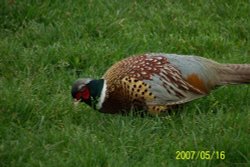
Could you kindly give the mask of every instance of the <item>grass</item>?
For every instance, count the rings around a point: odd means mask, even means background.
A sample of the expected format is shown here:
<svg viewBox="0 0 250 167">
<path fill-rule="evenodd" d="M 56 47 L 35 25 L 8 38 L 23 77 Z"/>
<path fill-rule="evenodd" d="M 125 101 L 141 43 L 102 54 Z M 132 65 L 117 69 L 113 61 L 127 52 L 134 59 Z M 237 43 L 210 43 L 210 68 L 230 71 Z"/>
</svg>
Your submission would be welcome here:
<svg viewBox="0 0 250 167">
<path fill-rule="evenodd" d="M 249 124 L 250 98 L 250 89 L 249 85 L 223 87 L 214 92 L 209 96 L 187 104 L 182 111 L 173 114 L 165 117 L 139 117 L 101 114 L 84 105 L 74 107 L 71 100 L 70 87 L 75 78 L 89 76 L 98 79 L 114 63 L 121 59 L 133 54 L 149 52 L 158 52 L 199 55 L 225 63 L 250 63 L 250 6 L 248 0 L 236 1 L 214 1 L 200 0 L 193 3 L 187 0 L 131 1 L 103 1 L 58 1 L 31 1 L 27 0 L 19 1 L 3 0 L 0 6 L 0 89 L 1 96 L 0 105 L 0 166 L 68 166 L 198 166 L 248 166 L 250 162 Z M 225 151 L 226 159 L 200 160 L 176 160 L 176 151 L 190 151 Z"/>
</svg>

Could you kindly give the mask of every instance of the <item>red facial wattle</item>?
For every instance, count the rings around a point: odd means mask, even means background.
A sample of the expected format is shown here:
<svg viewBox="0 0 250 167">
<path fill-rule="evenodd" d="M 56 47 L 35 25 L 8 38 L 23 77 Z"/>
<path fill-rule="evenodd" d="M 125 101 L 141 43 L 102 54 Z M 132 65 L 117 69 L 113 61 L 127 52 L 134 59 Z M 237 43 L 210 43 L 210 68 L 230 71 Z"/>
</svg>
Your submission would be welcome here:
<svg viewBox="0 0 250 167">
<path fill-rule="evenodd" d="M 88 88 L 85 88 L 82 93 L 82 96 L 84 100 L 86 100 L 90 98 L 90 92 Z"/>
<path fill-rule="evenodd" d="M 88 100 L 90 97 L 90 92 L 88 88 L 82 88 L 84 89 L 80 91 L 76 94 L 75 98 L 78 100 L 80 100 L 82 98 L 84 100 Z"/>
</svg>

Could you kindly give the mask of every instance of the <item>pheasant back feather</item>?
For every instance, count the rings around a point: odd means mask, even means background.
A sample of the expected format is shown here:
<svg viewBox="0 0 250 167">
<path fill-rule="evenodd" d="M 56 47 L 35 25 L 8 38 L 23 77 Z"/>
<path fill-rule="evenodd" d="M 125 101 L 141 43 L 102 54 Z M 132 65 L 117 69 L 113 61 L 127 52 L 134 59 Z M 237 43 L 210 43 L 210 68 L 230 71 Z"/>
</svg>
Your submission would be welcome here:
<svg viewBox="0 0 250 167">
<path fill-rule="evenodd" d="M 150 55 L 147 54 L 134 57 L 130 57 L 119 62 L 114 65 L 107 71 L 103 77 L 107 81 L 108 89 L 109 90 L 106 94 L 108 98 L 114 94 L 120 98 L 118 99 L 126 99 L 126 102 L 131 105 L 125 105 L 131 107 L 136 106 L 140 109 L 144 109 L 149 110 L 152 112 L 158 112 L 164 110 L 166 110 L 168 105 L 174 105 L 179 104 L 204 96 L 207 91 L 201 79 L 197 75 L 193 73 L 188 76 L 187 80 L 184 79 L 180 70 L 171 64 L 167 56 L 159 54 L 155 55 L 154 54 Z M 118 94 L 117 91 L 121 91 Z"/>
</svg>

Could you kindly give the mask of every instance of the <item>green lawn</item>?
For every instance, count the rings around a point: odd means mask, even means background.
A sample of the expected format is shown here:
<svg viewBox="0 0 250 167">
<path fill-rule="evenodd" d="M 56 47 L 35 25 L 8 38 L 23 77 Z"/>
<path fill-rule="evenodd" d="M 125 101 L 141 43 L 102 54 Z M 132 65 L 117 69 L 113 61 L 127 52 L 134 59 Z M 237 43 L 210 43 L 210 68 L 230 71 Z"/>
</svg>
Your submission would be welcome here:
<svg viewBox="0 0 250 167">
<path fill-rule="evenodd" d="M 85 105 L 73 106 L 70 91 L 72 82 L 79 77 L 88 77 L 98 78 L 115 62 L 130 55 L 149 52 L 158 52 L 199 55 L 225 63 L 250 63 L 250 2 L 246 0 L 230 0 L 218 1 L 199 0 L 192 3 L 188 0 L 161 0 L 157 1 L 141 0 L 116 0 L 112 1 L 98 0 L 53 1 L 47 0 L 41 1 L 19 0 L 1 0 L 0 6 L 0 167 L 18 166 L 23 167 L 39 166 L 46 167 L 54 166 L 63 167 L 94 166 L 117 167 L 166 166 L 170 167 L 187 166 L 209 166 L 213 167 L 246 166 L 250 165 L 250 115 L 250 85 L 244 85 L 223 87 L 215 91 L 209 96 L 189 103 L 182 110 L 165 117 L 147 117 L 112 115 L 103 114 L 91 109 Z M 211 151 L 225 151 L 225 158 L 182 160 L 176 160 L 177 151 Z"/>
</svg>

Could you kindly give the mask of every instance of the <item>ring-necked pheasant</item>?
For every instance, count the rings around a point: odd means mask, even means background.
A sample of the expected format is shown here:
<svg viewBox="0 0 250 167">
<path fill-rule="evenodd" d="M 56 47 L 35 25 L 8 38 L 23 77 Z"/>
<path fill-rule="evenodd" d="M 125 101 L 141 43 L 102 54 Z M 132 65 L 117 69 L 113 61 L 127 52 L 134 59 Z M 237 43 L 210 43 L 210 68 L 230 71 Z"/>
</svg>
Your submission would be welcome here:
<svg viewBox="0 0 250 167">
<path fill-rule="evenodd" d="M 72 95 L 75 100 L 84 102 L 101 112 L 108 113 L 122 113 L 130 111 L 132 109 L 141 110 L 145 110 L 152 114 L 158 114 L 163 111 L 167 111 L 170 107 L 185 103 L 198 98 L 208 95 L 210 91 L 218 86 L 229 84 L 235 84 L 250 83 L 250 64 L 221 64 L 208 59 L 196 56 L 187 56 L 172 54 L 147 54 L 129 57 L 116 63 L 109 69 L 107 71 L 101 79 L 80 79 L 75 82 L 72 87 Z"/>
</svg>

